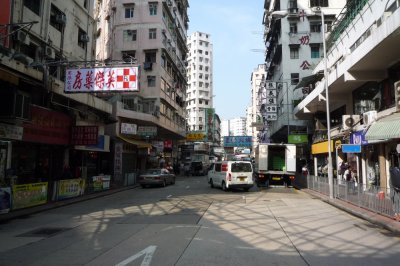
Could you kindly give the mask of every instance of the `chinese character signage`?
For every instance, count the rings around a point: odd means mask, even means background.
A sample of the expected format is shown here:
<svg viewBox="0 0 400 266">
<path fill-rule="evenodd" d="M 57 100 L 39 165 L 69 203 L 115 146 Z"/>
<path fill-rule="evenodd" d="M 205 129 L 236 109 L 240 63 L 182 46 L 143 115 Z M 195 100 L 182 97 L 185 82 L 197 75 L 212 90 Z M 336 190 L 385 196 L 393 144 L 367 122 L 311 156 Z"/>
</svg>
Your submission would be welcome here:
<svg viewBox="0 0 400 266">
<path fill-rule="evenodd" d="M 252 137 L 250 136 L 225 136 L 224 139 L 224 147 L 251 147 L 252 145 Z"/>
<path fill-rule="evenodd" d="M 189 132 L 191 133 L 187 133 L 186 138 L 187 141 L 202 141 L 206 139 L 206 134 L 203 132 Z"/>
<path fill-rule="evenodd" d="M 138 67 L 117 67 L 113 68 L 98 68 L 76 69 L 67 69 L 66 74 L 66 79 L 64 91 L 67 93 L 72 92 L 98 92 L 121 91 L 138 91 L 138 79 L 137 75 L 138 71 Z"/>
<path fill-rule="evenodd" d="M 126 123 L 121 122 L 121 132 L 122 134 L 133 135 L 137 134 L 137 126 L 136 124 Z"/>
<path fill-rule="evenodd" d="M 96 126 L 74 126 L 72 127 L 71 140 L 71 144 L 74 145 L 96 145 L 98 141 L 98 127 Z"/>
<path fill-rule="evenodd" d="M 275 82 L 267 82 L 266 87 L 266 97 L 265 112 L 264 114 L 265 120 L 270 121 L 277 120 L 277 83 Z"/>
<path fill-rule="evenodd" d="M 138 126 L 137 133 L 137 135 L 144 136 L 156 136 L 157 134 L 157 127 L 155 126 Z"/>
</svg>

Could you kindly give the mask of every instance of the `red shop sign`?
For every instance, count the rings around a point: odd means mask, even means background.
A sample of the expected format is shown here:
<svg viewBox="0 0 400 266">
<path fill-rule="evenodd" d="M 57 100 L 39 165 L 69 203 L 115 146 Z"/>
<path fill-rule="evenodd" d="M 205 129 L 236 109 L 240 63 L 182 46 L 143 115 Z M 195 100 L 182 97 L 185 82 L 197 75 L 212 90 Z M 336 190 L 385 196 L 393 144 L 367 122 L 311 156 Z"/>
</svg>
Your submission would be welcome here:
<svg viewBox="0 0 400 266">
<path fill-rule="evenodd" d="M 98 127 L 96 126 L 74 126 L 72 127 L 71 138 L 71 144 L 74 145 L 96 145 L 98 141 Z"/>
<path fill-rule="evenodd" d="M 42 107 L 31 105 L 30 109 L 31 111 L 31 121 L 23 124 L 24 131 L 22 140 L 25 141 L 42 143 L 49 144 L 68 145 L 70 138 L 70 132 L 72 120 L 69 116 L 63 113 L 53 111 Z"/>
</svg>

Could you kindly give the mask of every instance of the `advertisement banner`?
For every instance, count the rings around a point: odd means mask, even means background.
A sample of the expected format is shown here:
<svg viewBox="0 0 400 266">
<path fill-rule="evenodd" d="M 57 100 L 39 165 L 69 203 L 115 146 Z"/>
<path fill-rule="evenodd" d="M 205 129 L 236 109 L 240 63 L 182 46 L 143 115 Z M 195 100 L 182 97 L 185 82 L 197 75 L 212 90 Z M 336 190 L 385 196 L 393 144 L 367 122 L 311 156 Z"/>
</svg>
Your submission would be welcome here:
<svg viewBox="0 0 400 266">
<path fill-rule="evenodd" d="M 187 132 L 186 139 L 188 141 L 204 141 L 206 140 L 206 136 L 205 132 L 189 132 L 188 134 Z"/>
<path fill-rule="evenodd" d="M 98 141 L 98 126 L 72 126 L 71 139 L 71 144 L 74 145 L 97 145 Z"/>
<path fill-rule="evenodd" d="M 224 147 L 251 147 L 252 145 L 252 136 L 224 136 Z"/>
<path fill-rule="evenodd" d="M 70 179 L 68 180 L 61 180 L 57 182 L 57 200 L 61 200 L 65 199 L 79 196 L 84 194 L 85 184 L 85 180 L 83 179 Z"/>
<path fill-rule="evenodd" d="M 0 187 L 0 214 L 7 213 L 10 211 L 11 205 L 11 188 L 9 187 Z"/>
<path fill-rule="evenodd" d="M 20 185 L 16 185 L 12 186 L 12 210 L 29 207 L 44 204 L 48 201 L 47 200 L 48 182 L 42 182 L 40 183 L 36 183 Z"/>
<path fill-rule="evenodd" d="M 64 92 L 69 93 L 92 92 L 103 92 L 126 91 L 139 91 L 137 74 L 138 72 L 138 67 L 106 67 L 108 68 L 67 69 L 66 74 L 66 79 Z"/>
<path fill-rule="evenodd" d="M 50 144 L 66 145 L 70 144 L 70 133 L 72 122 L 72 118 L 65 114 L 60 112 L 56 112 L 42 107 L 31 105 L 31 121 L 23 123 L 23 140 L 28 142 L 32 142 Z"/>
<path fill-rule="evenodd" d="M 94 176 L 92 177 L 93 185 L 93 190 L 95 191 L 99 191 L 106 190 L 110 188 L 110 184 L 111 176 L 107 175 L 102 175 L 104 176 Z"/>
<path fill-rule="evenodd" d="M 288 143 L 291 144 L 304 144 L 308 143 L 308 135 L 304 134 L 290 134 L 288 137 Z"/>
</svg>

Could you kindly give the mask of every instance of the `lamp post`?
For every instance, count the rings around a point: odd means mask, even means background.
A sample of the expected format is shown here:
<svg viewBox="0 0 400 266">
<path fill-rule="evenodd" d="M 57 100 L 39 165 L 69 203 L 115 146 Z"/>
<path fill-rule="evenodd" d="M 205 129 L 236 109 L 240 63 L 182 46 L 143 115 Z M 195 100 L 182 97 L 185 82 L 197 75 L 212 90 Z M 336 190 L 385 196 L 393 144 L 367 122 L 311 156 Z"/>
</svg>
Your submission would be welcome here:
<svg viewBox="0 0 400 266">
<path fill-rule="evenodd" d="M 325 31 L 324 14 L 320 7 L 315 7 L 311 10 L 316 14 L 321 15 L 321 29 L 323 45 L 324 61 L 324 86 L 326 94 L 326 117 L 327 121 L 328 155 L 328 175 L 329 191 L 329 195 L 330 199 L 334 199 L 333 182 L 333 174 L 331 148 L 330 118 L 329 99 L 328 83 L 327 79 L 328 77 L 327 56 L 325 36 Z M 280 19 L 286 17 L 289 13 L 285 10 L 275 11 L 271 12 L 270 16 L 275 18 Z"/>
</svg>

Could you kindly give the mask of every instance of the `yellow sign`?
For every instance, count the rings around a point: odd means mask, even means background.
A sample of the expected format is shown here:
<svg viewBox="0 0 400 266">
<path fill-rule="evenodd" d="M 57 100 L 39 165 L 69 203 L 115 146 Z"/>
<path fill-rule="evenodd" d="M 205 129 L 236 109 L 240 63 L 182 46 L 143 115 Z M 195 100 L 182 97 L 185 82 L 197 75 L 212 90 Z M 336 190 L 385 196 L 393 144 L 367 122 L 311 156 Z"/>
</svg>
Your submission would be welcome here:
<svg viewBox="0 0 400 266">
<path fill-rule="evenodd" d="M 203 133 L 188 133 L 186 136 L 187 141 L 199 141 L 204 140 L 204 139 L 206 135 Z"/>
<path fill-rule="evenodd" d="M 12 186 L 12 209 L 16 209 L 29 207 L 47 203 L 47 199 L 48 183 L 46 182 L 42 182 L 40 183 L 36 183 L 20 185 L 16 185 Z"/>
<path fill-rule="evenodd" d="M 328 141 L 323 142 L 317 143 L 312 145 L 312 154 L 317 154 L 328 153 Z M 334 150 L 334 147 L 332 139 L 331 141 L 331 152 L 335 151 Z"/>
</svg>

